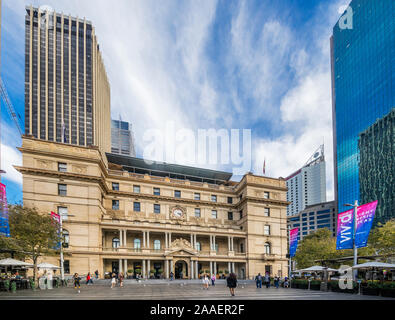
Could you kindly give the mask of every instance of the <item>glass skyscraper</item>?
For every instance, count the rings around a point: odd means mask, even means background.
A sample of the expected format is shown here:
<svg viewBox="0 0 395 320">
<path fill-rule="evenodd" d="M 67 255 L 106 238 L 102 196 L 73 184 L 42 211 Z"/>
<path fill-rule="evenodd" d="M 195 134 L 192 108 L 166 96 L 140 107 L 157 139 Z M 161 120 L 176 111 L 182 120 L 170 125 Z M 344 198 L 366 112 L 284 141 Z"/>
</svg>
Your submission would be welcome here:
<svg viewBox="0 0 395 320">
<path fill-rule="evenodd" d="M 132 124 L 124 121 L 118 120 L 111 120 L 111 153 L 125 155 L 133 157 L 137 157 L 136 156 L 133 133 L 132 128 Z"/>
<path fill-rule="evenodd" d="M 332 89 L 335 179 L 335 195 L 339 212 L 350 209 L 343 204 L 352 203 L 356 200 L 360 201 L 358 138 L 359 134 L 385 115 L 395 106 L 395 75 L 394 71 L 395 61 L 395 2 L 391 0 L 372 1 L 362 0 L 353 0 L 350 4 L 352 11 L 352 19 L 347 19 L 348 27 L 352 24 L 352 28 L 344 28 L 343 24 L 338 23 L 334 26 L 331 41 Z"/>
</svg>

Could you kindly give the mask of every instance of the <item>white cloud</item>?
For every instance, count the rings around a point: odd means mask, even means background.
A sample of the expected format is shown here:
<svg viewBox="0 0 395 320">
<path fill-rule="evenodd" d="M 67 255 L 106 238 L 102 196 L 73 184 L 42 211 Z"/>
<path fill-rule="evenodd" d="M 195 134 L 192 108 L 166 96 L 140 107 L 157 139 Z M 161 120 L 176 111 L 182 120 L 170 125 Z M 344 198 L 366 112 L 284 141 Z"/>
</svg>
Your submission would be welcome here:
<svg viewBox="0 0 395 320">
<path fill-rule="evenodd" d="M 15 165 L 20 166 L 22 163 L 22 157 L 20 152 L 14 147 L 8 146 L 10 145 L 1 144 L 1 169 L 7 172 L 1 176 L 7 180 L 12 181 L 22 186 L 22 176 L 13 166 Z"/>
</svg>

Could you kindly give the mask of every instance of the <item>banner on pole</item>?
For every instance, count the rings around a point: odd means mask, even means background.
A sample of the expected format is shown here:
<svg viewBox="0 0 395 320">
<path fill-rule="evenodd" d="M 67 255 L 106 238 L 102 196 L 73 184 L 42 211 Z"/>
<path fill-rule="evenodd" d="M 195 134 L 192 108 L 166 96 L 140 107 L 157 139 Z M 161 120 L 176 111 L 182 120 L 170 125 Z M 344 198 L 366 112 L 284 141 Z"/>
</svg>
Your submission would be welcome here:
<svg viewBox="0 0 395 320">
<path fill-rule="evenodd" d="M 355 244 L 357 248 L 361 248 L 367 246 L 368 237 L 371 229 L 378 201 L 375 201 L 370 203 L 359 206 L 357 210 L 357 222 L 355 238 Z"/>
<path fill-rule="evenodd" d="M 59 227 L 58 229 L 58 233 L 59 237 L 61 236 L 60 233 L 60 223 L 61 223 L 60 219 L 61 219 L 60 215 L 54 212 L 51 212 L 51 218 L 57 223 Z M 61 245 L 61 241 L 58 242 L 58 243 L 53 249 L 57 250 L 60 249 Z"/>
<path fill-rule="evenodd" d="M 295 256 L 296 251 L 298 243 L 298 233 L 299 229 L 297 228 L 293 228 L 295 229 L 290 230 L 290 256 L 291 258 Z"/>
<path fill-rule="evenodd" d="M 7 200 L 6 195 L 6 187 L 4 184 L 0 183 L 0 235 L 7 237 L 10 237 L 9 221 L 8 208 Z"/>
<path fill-rule="evenodd" d="M 349 210 L 342 213 L 338 214 L 337 221 L 337 235 L 336 250 L 351 249 L 353 248 L 353 237 L 354 227 L 353 212 L 354 208 Z"/>
</svg>

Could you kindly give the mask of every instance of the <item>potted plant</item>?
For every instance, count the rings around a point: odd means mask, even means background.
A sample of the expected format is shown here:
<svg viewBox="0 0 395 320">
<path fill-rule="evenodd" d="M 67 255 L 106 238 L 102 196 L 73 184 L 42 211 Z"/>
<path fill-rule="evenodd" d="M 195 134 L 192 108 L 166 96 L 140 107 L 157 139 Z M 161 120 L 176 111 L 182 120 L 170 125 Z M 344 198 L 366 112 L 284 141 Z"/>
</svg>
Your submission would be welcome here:
<svg viewBox="0 0 395 320">
<path fill-rule="evenodd" d="M 128 276 L 128 277 L 126 278 L 131 279 L 133 278 L 133 269 L 129 269 L 127 270 Z"/>
</svg>

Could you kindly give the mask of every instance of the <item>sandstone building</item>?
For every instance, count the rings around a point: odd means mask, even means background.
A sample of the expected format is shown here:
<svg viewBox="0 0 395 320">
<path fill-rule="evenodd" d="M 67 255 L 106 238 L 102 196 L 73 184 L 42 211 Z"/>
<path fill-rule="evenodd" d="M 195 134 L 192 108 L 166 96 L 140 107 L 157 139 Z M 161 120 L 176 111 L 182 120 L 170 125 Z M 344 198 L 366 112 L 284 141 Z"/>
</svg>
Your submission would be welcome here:
<svg viewBox="0 0 395 320">
<path fill-rule="evenodd" d="M 241 278 L 251 278 L 259 272 L 269 271 L 273 275 L 287 275 L 287 243 L 286 188 L 284 180 L 246 174 L 239 183 L 230 181 L 231 173 L 160 163 L 147 164 L 141 159 L 104 153 L 97 146 L 86 147 L 41 140 L 24 135 L 22 145 L 23 165 L 17 168 L 23 175 L 23 205 L 37 207 L 42 213 L 59 212 L 63 217 L 65 252 L 65 274 L 94 272 L 97 268 L 101 277 L 107 272 L 117 272 L 138 273 L 145 277 L 168 277 L 171 271 L 178 277 L 194 279 L 201 273 L 209 272 L 221 275 L 233 271 Z M 45 261 L 59 264 L 57 257 L 45 257 Z"/>
</svg>

